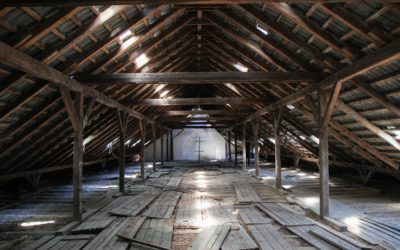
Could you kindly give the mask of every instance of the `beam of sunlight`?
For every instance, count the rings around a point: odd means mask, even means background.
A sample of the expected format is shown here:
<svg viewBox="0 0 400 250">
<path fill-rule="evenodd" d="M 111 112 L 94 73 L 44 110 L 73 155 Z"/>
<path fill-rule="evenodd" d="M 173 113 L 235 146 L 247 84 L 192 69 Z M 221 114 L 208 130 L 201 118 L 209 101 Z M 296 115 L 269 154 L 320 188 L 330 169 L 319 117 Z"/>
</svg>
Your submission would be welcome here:
<svg viewBox="0 0 400 250">
<path fill-rule="evenodd" d="M 26 222 L 19 224 L 23 227 L 29 227 L 48 224 L 53 224 L 56 222 L 53 220 L 49 220 L 51 221 L 34 221 Z"/>
</svg>

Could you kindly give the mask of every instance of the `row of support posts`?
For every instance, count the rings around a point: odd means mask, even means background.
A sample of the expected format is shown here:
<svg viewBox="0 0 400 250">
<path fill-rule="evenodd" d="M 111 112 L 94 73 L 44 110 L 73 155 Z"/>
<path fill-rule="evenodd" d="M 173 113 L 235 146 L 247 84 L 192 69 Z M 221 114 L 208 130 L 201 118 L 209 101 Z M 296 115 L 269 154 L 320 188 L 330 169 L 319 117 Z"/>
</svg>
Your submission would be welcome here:
<svg viewBox="0 0 400 250">
<path fill-rule="evenodd" d="M 73 221 L 81 221 L 83 212 L 82 201 L 82 178 L 83 156 L 84 149 L 83 140 L 83 133 L 94 105 L 94 99 L 88 97 L 86 105 L 84 97 L 81 93 L 74 93 L 64 88 L 60 87 L 60 91 L 70 120 L 73 128 Z M 116 113 L 119 131 L 119 191 L 124 192 L 125 187 L 124 183 L 125 179 L 126 153 L 125 148 L 126 134 L 129 121 L 129 114 L 117 110 Z M 141 178 L 144 179 L 145 175 L 145 155 L 146 123 L 143 119 L 138 121 L 141 139 L 140 154 Z M 173 144 L 172 131 L 169 131 L 166 138 L 167 142 L 166 150 L 167 154 L 167 161 L 173 158 Z M 152 124 L 153 140 L 153 170 L 156 170 L 156 132 L 156 128 L 154 124 Z M 164 139 L 165 133 L 164 129 L 161 129 L 161 166 L 164 162 Z M 37 178 L 38 183 L 39 178 Z"/>
<path fill-rule="evenodd" d="M 320 179 L 320 218 L 329 217 L 329 169 L 328 126 L 343 82 L 339 82 L 332 87 L 332 89 L 319 89 L 316 103 L 309 95 L 306 100 L 312 110 L 316 122 L 318 126 L 319 140 L 319 157 Z M 275 153 L 275 185 L 278 190 L 282 187 L 281 158 L 281 154 L 280 150 L 281 144 L 280 135 L 281 125 L 283 114 L 283 108 L 281 107 L 273 113 L 273 126 L 275 143 L 274 147 Z M 258 144 L 260 123 L 258 117 L 251 122 L 253 131 L 255 155 L 254 157 L 255 165 L 255 174 L 258 178 L 260 174 L 259 159 L 259 142 Z M 246 129 L 247 123 L 243 123 L 242 130 L 242 152 L 243 164 L 242 169 L 247 170 L 247 157 L 249 157 L 246 153 Z M 237 138 L 235 133 L 235 157 L 237 156 Z M 295 166 L 298 164 L 298 158 L 296 158 Z M 228 139 L 230 142 L 230 137 L 228 133 Z M 235 163 L 237 164 L 237 158 L 235 158 Z"/>
</svg>

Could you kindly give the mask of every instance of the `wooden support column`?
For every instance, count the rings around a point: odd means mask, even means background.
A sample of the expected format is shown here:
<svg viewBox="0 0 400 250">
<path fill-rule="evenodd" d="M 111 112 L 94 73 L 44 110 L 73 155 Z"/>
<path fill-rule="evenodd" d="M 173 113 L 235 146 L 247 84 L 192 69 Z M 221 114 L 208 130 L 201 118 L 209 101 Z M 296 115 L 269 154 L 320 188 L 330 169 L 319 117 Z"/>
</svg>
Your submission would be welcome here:
<svg viewBox="0 0 400 250">
<path fill-rule="evenodd" d="M 275 188 L 280 189 L 282 185 L 281 170 L 281 162 L 280 141 L 280 130 L 282 118 L 283 110 L 281 107 L 278 111 L 275 111 L 274 116 L 274 127 L 275 147 L 275 172 L 276 176 L 275 181 Z"/>
<path fill-rule="evenodd" d="M 173 130 L 171 130 L 169 136 L 170 134 L 170 160 L 172 160 L 173 162 L 174 158 L 174 154 L 173 139 Z"/>
<path fill-rule="evenodd" d="M 246 131 L 247 123 L 245 123 L 247 122 L 243 123 L 242 130 L 242 152 L 243 164 L 242 169 L 245 170 L 247 169 L 247 165 L 246 152 Z"/>
<path fill-rule="evenodd" d="M 228 132 L 228 158 L 230 162 L 232 162 L 232 158 L 231 145 L 231 134 L 229 130 Z"/>
<path fill-rule="evenodd" d="M 259 177 L 260 173 L 259 162 L 259 145 L 258 141 L 259 137 L 259 133 L 260 123 L 258 118 L 256 118 L 253 122 L 252 124 L 253 126 L 254 146 L 255 154 L 254 158 L 255 164 L 255 173 L 256 177 Z"/>
<path fill-rule="evenodd" d="M 164 131 L 161 127 L 161 166 L 163 166 L 164 156 L 164 149 L 163 151 L 164 147 Z"/>
<path fill-rule="evenodd" d="M 141 135 L 141 150 L 140 154 L 141 164 L 141 177 L 144 181 L 145 175 L 145 142 L 146 132 L 145 123 L 143 120 L 139 120 L 139 127 Z"/>
<path fill-rule="evenodd" d="M 225 138 L 225 160 L 229 159 L 228 158 L 228 148 L 227 137 L 227 133 L 225 130 L 224 140 Z"/>
<path fill-rule="evenodd" d="M 117 110 L 116 112 L 118 121 L 119 131 L 119 162 L 120 166 L 119 171 L 119 190 L 120 192 L 124 192 L 125 176 L 125 150 L 126 130 L 129 118 L 128 114 Z"/>
<path fill-rule="evenodd" d="M 157 143 L 156 138 L 157 140 L 156 133 L 157 135 L 156 127 L 153 123 L 152 126 L 152 140 L 153 144 L 152 151 L 153 170 L 154 171 L 156 171 L 156 151 Z"/>
<path fill-rule="evenodd" d="M 319 129 L 319 156 L 320 178 L 320 218 L 329 217 L 329 160 L 328 137 L 329 137 L 328 130 L 328 125 L 332 115 L 337 99 L 339 95 L 342 84 L 342 82 L 338 82 L 329 92 L 325 88 L 324 90 L 320 89 L 318 91 L 318 107 L 315 109 L 316 113 L 316 119 Z"/>
<path fill-rule="evenodd" d="M 68 114 L 73 128 L 73 220 L 78 221 L 82 221 L 82 211 L 83 211 L 81 194 L 82 190 L 82 177 L 83 155 L 83 131 L 85 123 L 85 117 L 83 108 L 84 104 L 84 99 L 82 93 L 75 93 L 75 101 L 72 100 L 71 92 L 64 87 L 60 87 L 60 91 Z"/>
<path fill-rule="evenodd" d="M 239 165 L 238 164 L 238 141 L 237 134 L 235 131 L 234 136 L 235 146 L 234 151 L 235 149 L 235 166 Z"/>
<path fill-rule="evenodd" d="M 166 136 L 166 161 L 168 162 L 170 159 L 170 151 L 169 138 L 169 134 L 167 131 Z"/>
</svg>

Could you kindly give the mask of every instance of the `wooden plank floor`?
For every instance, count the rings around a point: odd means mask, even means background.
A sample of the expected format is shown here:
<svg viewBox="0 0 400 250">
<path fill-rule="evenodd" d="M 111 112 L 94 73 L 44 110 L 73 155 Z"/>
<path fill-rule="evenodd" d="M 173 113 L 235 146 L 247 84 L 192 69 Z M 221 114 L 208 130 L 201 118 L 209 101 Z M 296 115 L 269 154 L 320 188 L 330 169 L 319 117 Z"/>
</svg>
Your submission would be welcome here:
<svg viewBox="0 0 400 250">
<path fill-rule="evenodd" d="M 129 181 L 125 192 L 121 194 L 114 191 L 97 198 L 81 223 L 70 223 L 57 230 L 59 235 L 49 234 L 34 242 L 21 244 L 21 248 L 28 245 L 33 249 L 62 249 L 67 246 L 73 249 L 160 249 L 187 249 L 310 249 L 314 248 L 337 249 L 338 242 L 349 249 L 358 249 L 357 245 L 367 249 L 370 245 L 352 238 L 350 233 L 345 236 L 331 228 L 328 230 L 308 217 L 300 206 L 290 204 L 281 193 L 262 180 L 256 179 L 240 169 L 225 164 L 208 166 L 191 163 L 163 169 L 163 175 L 154 174 L 153 177 L 144 181 Z M 397 244 L 392 238 L 398 234 L 398 230 L 386 228 L 389 232 L 381 236 L 390 242 Z M 369 230 L 374 229 L 370 220 L 363 223 L 369 225 Z M 181 192 L 170 190 L 167 186 L 178 188 Z"/>
</svg>

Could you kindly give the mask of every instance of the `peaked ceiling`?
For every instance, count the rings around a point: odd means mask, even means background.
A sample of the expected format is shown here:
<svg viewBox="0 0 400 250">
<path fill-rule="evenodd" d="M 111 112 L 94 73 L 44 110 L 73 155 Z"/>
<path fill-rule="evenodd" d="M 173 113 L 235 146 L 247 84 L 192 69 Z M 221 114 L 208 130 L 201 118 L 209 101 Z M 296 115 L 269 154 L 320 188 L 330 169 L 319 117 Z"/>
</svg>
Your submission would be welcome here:
<svg viewBox="0 0 400 250">
<path fill-rule="evenodd" d="M 87 6 L 83 0 L 61 7 L 58 1 L 9 1 L 7 6 L 0 9 L 0 41 L 70 76 L 127 73 L 184 72 L 239 72 L 243 71 L 290 72 L 312 72 L 328 76 L 397 41 L 400 33 L 400 5 L 396 3 L 345 2 L 293 1 L 289 3 L 274 1 L 263 4 L 223 4 L 231 1 L 202 1 L 208 4 L 193 4 L 200 1 L 186 1 L 192 4 L 135 5 Z M 336 166 L 354 166 L 398 175 L 400 159 L 400 60 L 395 58 L 344 83 L 330 125 L 330 149 Z M 72 160 L 72 127 L 58 88 L 52 83 L 0 63 L 0 171 L 2 175 L 69 164 Z M 186 117 L 200 107 L 209 117 L 206 125 L 222 130 L 236 124 L 255 112 L 308 86 L 310 82 L 238 82 L 217 84 L 93 84 L 98 91 L 171 128 L 180 128 L 202 122 Z M 287 106 L 283 120 L 283 146 L 287 153 L 312 160 L 317 158 L 317 128 L 312 115 L 311 102 L 316 98 L 310 93 L 306 99 Z M 118 140 L 117 118 L 114 110 L 98 103 L 86 103 L 94 106 L 85 133 L 85 162 L 111 157 L 107 146 Z M 272 152 L 272 116 L 267 114 L 262 116 L 261 137 L 262 149 L 266 154 Z M 137 119 L 130 119 L 127 138 L 131 146 L 140 138 Z M 201 98 L 190 102 L 181 98 Z M 147 129 L 148 139 L 151 139 L 151 129 Z M 168 103 L 152 99 L 167 99 Z M 239 126 L 233 129 L 239 134 Z M 117 1 L 124 4 L 129 1 Z M 168 1 L 151 1 L 157 3 Z"/>
</svg>

